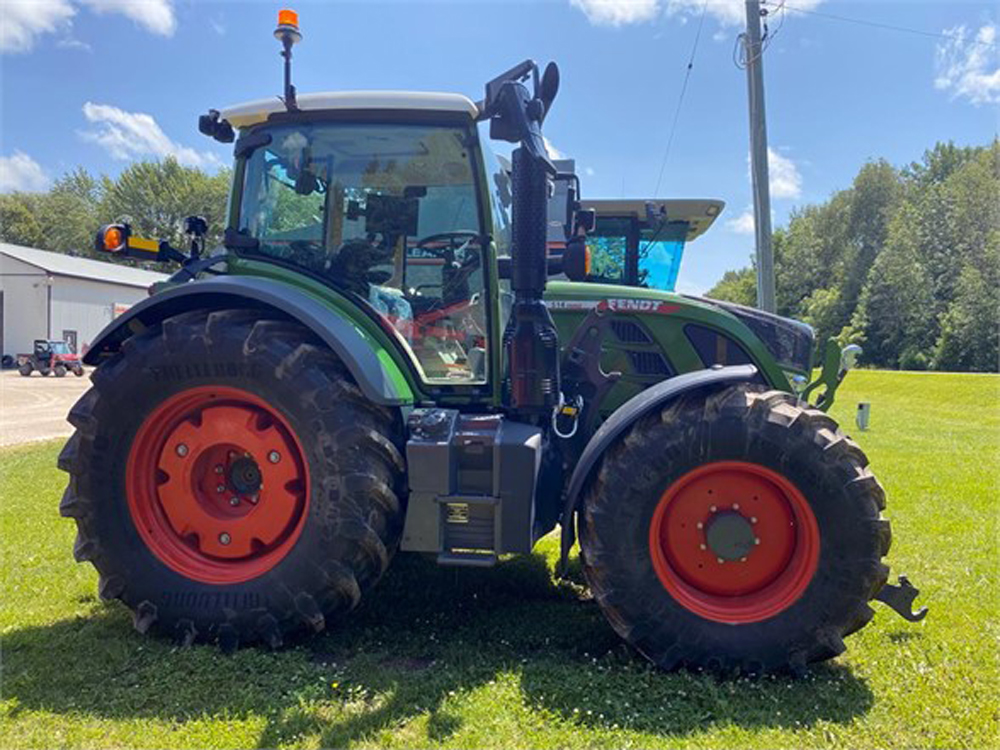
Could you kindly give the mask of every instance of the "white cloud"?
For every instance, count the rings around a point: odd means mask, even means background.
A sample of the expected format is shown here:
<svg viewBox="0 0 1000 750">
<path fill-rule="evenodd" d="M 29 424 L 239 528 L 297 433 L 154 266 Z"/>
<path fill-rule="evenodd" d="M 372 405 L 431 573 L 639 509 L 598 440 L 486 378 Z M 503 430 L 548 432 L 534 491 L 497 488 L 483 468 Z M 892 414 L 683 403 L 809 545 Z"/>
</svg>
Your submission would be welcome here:
<svg viewBox="0 0 1000 750">
<path fill-rule="evenodd" d="M 746 21 L 745 8 L 745 0 L 666 0 L 666 15 L 685 19 L 692 16 L 700 16 L 704 7 L 706 12 L 724 26 L 744 26 Z M 823 0 L 797 0 L 793 4 L 797 10 L 811 10 L 822 4 Z M 772 3 L 771 10 L 775 9 Z"/>
<path fill-rule="evenodd" d="M 119 13 L 131 19 L 152 33 L 164 36 L 172 36 L 176 28 L 176 18 L 171 0 L 80 0 L 98 14 Z"/>
<path fill-rule="evenodd" d="M 56 44 L 57 48 L 68 49 L 74 49 L 86 52 L 92 52 L 93 50 L 90 44 L 71 36 L 69 36 L 59 40 Z"/>
<path fill-rule="evenodd" d="M 151 115 L 143 113 L 131 113 L 110 105 L 88 102 L 83 105 L 83 113 L 86 119 L 98 127 L 94 130 L 84 131 L 79 134 L 86 140 L 103 146 L 113 158 L 126 160 L 136 158 L 162 158 L 171 156 L 184 165 L 200 167 L 217 166 L 221 161 L 211 152 L 200 152 L 176 143 L 166 135 Z"/>
<path fill-rule="evenodd" d="M 31 51 L 38 35 L 54 32 L 69 25 L 76 11 L 67 0 L 0 0 L 0 52 L 8 52 L 17 53 Z"/>
<path fill-rule="evenodd" d="M 748 207 L 745 211 L 737 216 L 726 221 L 725 225 L 727 229 L 738 234 L 753 234 L 755 231 L 755 220 L 752 207 Z"/>
<path fill-rule="evenodd" d="M 945 32 L 950 38 L 937 46 L 935 88 L 951 92 L 952 98 L 964 97 L 975 105 L 1000 103 L 1000 59 L 996 49 L 998 29 L 996 24 L 985 24 L 972 36 L 963 24 Z"/>
<path fill-rule="evenodd" d="M 770 191 L 772 197 L 796 199 L 800 197 L 802 188 L 802 177 L 796 165 L 791 159 L 786 157 L 769 147 L 768 152 Z"/>
<path fill-rule="evenodd" d="M 14 191 L 33 192 L 45 191 L 50 186 L 50 180 L 40 165 L 24 152 L 15 150 L 12 156 L 0 156 L 0 194 Z"/>
<path fill-rule="evenodd" d="M 660 13 L 660 0 L 570 0 L 570 4 L 583 12 L 587 17 L 591 24 L 617 27 L 630 24 L 647 22 L 654 19 Z"/>
</svg>

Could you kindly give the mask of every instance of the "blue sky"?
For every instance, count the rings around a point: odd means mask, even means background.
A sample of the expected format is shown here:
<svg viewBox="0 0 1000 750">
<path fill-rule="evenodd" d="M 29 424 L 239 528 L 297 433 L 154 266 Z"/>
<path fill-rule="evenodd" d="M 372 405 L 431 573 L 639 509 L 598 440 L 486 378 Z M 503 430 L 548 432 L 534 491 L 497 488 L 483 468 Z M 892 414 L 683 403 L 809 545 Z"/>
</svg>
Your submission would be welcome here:
<svg viewBox="0 0 1000 750">
<path fill-rule="evenodd" d="M 564 85 L 545 130 L 556 150 L 577 160 L 587 197 L 651 197 L 655 188 L 686 67 L 703 8 L 703 0 L 554 0 L 498 3 L 497 2 L 296 2 L 305 39 L 296 49 L 295 80 L 300 92 L 373 88 L 457 91 L 479 99 L 485 81 L 525 57 L 559 62 Z M 74 166 L 115 174 L 133 159 L 173 156 L 211 170 L 230 160 L 232 151 L 197 134 L 196 117 L 207 109 L 279 93 L 282 78 L 277 44 L 271 35 L 279 3 L 143 0 L 0 0 L 0 190 L 39 190 Z M 788 0 L 785 9 L 771 16 L 772 41 L 764 57 L 775 221 L 782 225 L 792 208 L 824 199 L 847 185 L 864 161 L 882 156 L 899 165 L 916 159 L 939 139 L 966 145 L 987 143 L 997 133 L 1000 96 L 997 4 L 990 2 Z M 681 291 L 705 291 L 728 269 L 744 265 L 752 252 L 745 74 L 733 64 L 733 50 L 743 13 L 743 0 L 708 0 L 701 37 L 659 193 L 661 197 L 721 197 L 728 205 L 714 229 L 689 247 L 680 275 Z M 927 36 L 837 20 L 830 15 L 923 31 Z"/>
</svg>

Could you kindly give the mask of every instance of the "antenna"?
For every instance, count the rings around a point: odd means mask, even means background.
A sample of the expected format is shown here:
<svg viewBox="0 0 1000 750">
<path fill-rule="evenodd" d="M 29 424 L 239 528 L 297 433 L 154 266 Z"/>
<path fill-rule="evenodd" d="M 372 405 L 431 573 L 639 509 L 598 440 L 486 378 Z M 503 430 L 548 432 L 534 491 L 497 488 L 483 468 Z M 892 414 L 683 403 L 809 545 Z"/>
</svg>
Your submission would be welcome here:
<svg viewBox="0 0 1000 750">
<path fill-rule="evenodd" d="M 281 55 L 284 59 L 284 101 L 288 111 L 294 111 L 298 109 L 296 101 L 296 91 L 291 82 L 291 68 L 292 46 L 300 41 L 302 37 L 298 24 L 298 13 L 288 9 L 281 9 L 278 15 L 278 24 L 273 34 L 282 44 L 283 48 Z"/>
</svg>

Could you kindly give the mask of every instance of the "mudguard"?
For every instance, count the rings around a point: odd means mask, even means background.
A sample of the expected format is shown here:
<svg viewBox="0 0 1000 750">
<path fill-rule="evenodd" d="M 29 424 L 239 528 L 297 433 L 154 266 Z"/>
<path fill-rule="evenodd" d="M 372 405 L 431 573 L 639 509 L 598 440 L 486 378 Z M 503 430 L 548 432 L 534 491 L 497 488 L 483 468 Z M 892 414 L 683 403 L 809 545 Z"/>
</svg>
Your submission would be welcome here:
<svg viewBox="0 0 1000 750">
<path fill-rule="evenodd" d="M 656 384 L 636 395 L 611 414 L 591 438 L 582 452 L 568 484 L 561 519 L 561 556 L 559 564 L 559 571 L 564 573 L 569 552 L 575 541 L 575 529 L 574 516 L 579 504 L 584 486 L 606 450 L 637 420 L 671 400 L 685 393 L 710 386 L 753 381 L 759 372 L 753 364 L 732 366 L 717 366 L 710 369 L 686 373 Z"/>
<path fill-rule="evenodd" d="M 105 353 L 116 351 L 126 338 L 173 315 L 196 309 L 254 308 L 281 312 L 313 331 L 343 362 L 366 397 L 381 405 L 395 406 L 413 403 L 413 395 L 403 374 L 388 357 L 379 357 L 381 345 L 346 316 L 312 296 L 288 284 L 267 279 L 245 276 L 223 276 L 216 279 L 181 285 L 162 291 L 130 308 L 101 331 L 83 359 L 86 364 L 97 365 Z"/>
</svg>

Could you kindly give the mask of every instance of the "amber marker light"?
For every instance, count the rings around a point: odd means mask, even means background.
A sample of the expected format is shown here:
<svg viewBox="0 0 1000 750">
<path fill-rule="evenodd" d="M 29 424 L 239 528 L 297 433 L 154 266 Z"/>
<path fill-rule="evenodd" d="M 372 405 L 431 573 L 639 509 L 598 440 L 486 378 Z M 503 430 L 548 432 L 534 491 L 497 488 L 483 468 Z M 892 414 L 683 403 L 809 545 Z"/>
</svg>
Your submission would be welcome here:
<svg viewBox="0 0 1000 750">
<path fill-rule="evenodd" d="M 104 233 L 103 243 L 105 252 L 119 252 L 124 244 L 124 236 L 122 230 L 118 227 L 111 226 L 107 228 Z"/>
</svg>

